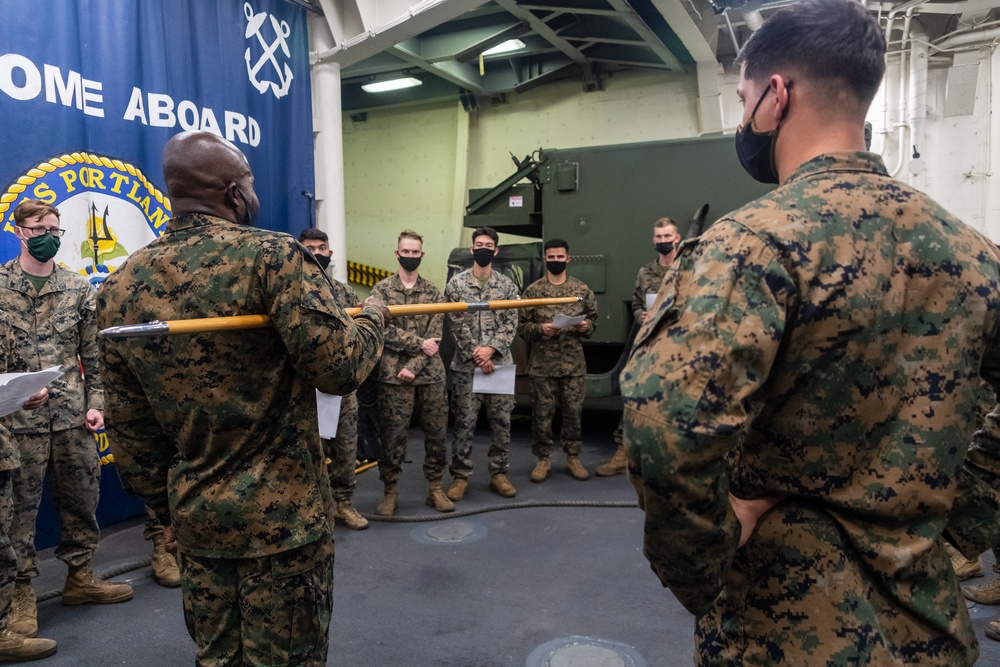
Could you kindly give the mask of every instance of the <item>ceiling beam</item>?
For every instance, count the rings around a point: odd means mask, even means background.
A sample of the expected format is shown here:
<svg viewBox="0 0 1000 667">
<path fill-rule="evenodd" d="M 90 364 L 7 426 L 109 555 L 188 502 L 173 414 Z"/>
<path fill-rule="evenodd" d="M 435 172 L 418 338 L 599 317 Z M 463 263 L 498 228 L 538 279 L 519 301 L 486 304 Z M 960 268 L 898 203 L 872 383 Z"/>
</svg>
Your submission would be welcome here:
<svg viewBox="0 0 1000 667">
<path fill-rule="evenodd" d="M 519 3 L 519 6 L 529 11 L 567 12 L 579 15 L 614 16 L 619 13 L 613 9 L 604 9 L 577 7 L 572 8 L 552 6 L 541 4 L 523 3 Z"/>
<path fill-rule="evenodd" d="M 660 13 L 691 55 L 696 63 L 711 62 L 716 62 L 716 57 L 714 52 L 697 25 L 688 13 L 679 0 L 651 0 L 653 5 Z"/>
<path fill-rule="evenodd" d="M 442 60 L 457 59 L 472 53 L 476 54 L 506 40 L 521 36 L 530 30 L 523 21 L 507 21 L 492 25 L 420 37 L 420 56 L 431 62 Z"/>
<path fill-rule="evenodd" d="M 516 17 L 526 22 L 530 28 L 545 39 L 565 55 L 575 62 L 582 64 L 588 59 L 581 51 L 564 39 L 543 20 L 539 18 L 529 10 L 522 7 L 514 0 L 495 0 L 497 4 Z"/>
<path fill-rule="evenodd" d="M 619 16 L 638 34 L 661 61 L 671 69 L 681 71 L 685 69 L 677 58 L 664 44 L 626 0 L 608 0 L 609 4 L 619 12 Z"/>
<path fill-rule="evenodd" d="M 396 44 L 455 18 L 488 2 L 488 0 L 423 0 L 415 3 L 411 0 L 321 0 L 326 18 L 334 37 L 335 47 L 322 53 L 314 54 L 312 63 L 337 62 L 344 68 L 389 49 Z"/>
<path fill-rule="evenodd" d="M 419 51 L 419 40 L 414 38 L 389 47 L 387 52 L 410 64 L 420 68 L 453 84 L 477 94 L 484 94 L 486 90 L 483 84 L 477 68 L 469 64 L 453 60 L 433 63 L 420 56 Z"/>
</svg>

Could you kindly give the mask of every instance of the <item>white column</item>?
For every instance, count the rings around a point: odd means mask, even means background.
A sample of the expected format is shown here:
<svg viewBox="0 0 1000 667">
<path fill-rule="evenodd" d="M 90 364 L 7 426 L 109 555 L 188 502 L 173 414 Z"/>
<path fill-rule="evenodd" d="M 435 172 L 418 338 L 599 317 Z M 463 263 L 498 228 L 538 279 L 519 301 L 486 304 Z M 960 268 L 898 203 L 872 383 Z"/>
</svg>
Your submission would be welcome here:
<svg viewBox="0 0 1000 667">
<path fill-rule="evenodd" d="M 314 142 L 314 150 L 317 212 L 316 219 L 317 228 L 327 233 L 334 263 L 333 277 L 341 281 L 347 281 L 346 228 L 346 218 L 344 186 L 341 86 L 340 63 L 327 62 L 312 66 Z M 321 53 L 333 48 L 334 40 L 327 23 L 322 17 L 310 16 L 309 25 L 311 49 L 312 53 Z"/>
</svg>

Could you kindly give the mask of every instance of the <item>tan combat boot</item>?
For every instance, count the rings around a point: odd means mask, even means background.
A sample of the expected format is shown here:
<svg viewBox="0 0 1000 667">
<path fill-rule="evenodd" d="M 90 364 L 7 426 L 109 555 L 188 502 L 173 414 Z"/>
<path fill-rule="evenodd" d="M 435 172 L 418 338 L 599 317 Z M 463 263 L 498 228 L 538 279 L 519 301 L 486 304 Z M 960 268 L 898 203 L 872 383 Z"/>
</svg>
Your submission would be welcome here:
<svg viewBox="0 0 1000 667">
<path fill-rule="evenodd" d="M 546 478 L 550 475 L 551 467 L 549 457 L 540 457 L 530 474 L 530 481 L 534 483 L 539 483 L 544 482 Z"/>
<path fill-rule="evenodd" d="M 489 485 L 489 489 L 501 496 L 507 498 L 514 497 L 516 494 L 516 489 L 508 480 L 504 474 L 496 474 L 491 476 L 491 479 Z"/>
<path fill-rule="evenodd" d="M 989 622 L 985 628 L 985 635 L 990 638 L 994 640 L 1000 641 L 1000 619 Z"/>
<path fill-rule="evenodd" d="M 444 494 L 441 479 L 429 481 L 429 491 L 425 503 L 427 506 L 435 508 L 438 512 L 449 512 L 454 511 L 454 503 Z"/>
<path fill-rule="evenodd" d="M 589 479 L 589 473 L 582 464 L 577 456 L 567 456 L 566 465 L 566 470 L 568 474 L 577 480 L 583 481 Z"/>
<path fill-rule="evenodd" d="M 367 528 L 369 523 L 354 507 L 351 500 L 337 501 L 335 508 L 334 515 L 335 522 L 342 523 L 352 530 L 363 530 Z"/>
<path fill-rule="evenodd" d="M 973 578 L 983 576 L 984 572 L 982 558 L 979 557 L 973 560 L 967 559 L 965 556 L 949 543 L 945 542 L 944 547 L 946 552 L 950 557 L 952 566 L 956 574 L 958 581 L 964 581 Z"/>
<path fill-rule="evenodd" d="M 27 638 L 33 638 L 38 634 L 36 596 L 30 581 L 20 581 L 16 582 L 8 626 L 9 631 Z"/>
<path fill-rule="evenodd" d="M 30 661 L 49 657 L 57 652 L 57 644 L 54 640 L 46 639 L 27 638 L 12 631 L 7 627 L 0 631 L 0 662 L 9 662 L 13 663 Z"/>
<path fill-rule="evenodd" d="M 175 556 L 166 551 L 163 534 L 154 535 L 152 539 L 153 545 L 151 560 L 151 567 L 155 581 L 162 586 L 171 588 L 180 587 L 180 571 Z"/>
<path fill-rule="evenodd" d="M 69 573 L 64 585 L 61 604 L 69 606 L 90 603 L 107 604 L 124 602 L 133 598 L 133 589 L 127 584 L 110 583 L 96 577 L 89 563 L 79 566 L 69 566 Z"/>
<path fill-rule="evenodd" d="M 627 470 L 627 460 L 624 447 L 623 445 L 619 445 L 610 460 L 598 466 L 595 471 L 597 476 L 605 477 L 609 476 L 613 476 L 625 473 Z"/>
<path fill-rule="evenodd" d="M 457 502 L 463 499 L 468 486 L 468 482 L 466 478 L 455 478 L 449 488 L 446 494 L 449 499 L 455 502 Z"/>
<path fill-rule="evenodd" d="M 991 581 L 986 583 L 969 586 L 963 589 L 963 593 L 968 600 L 981 604 L 988 605 L 1000 605 L 1000 574 Z"/>
<path fill-rule="evenodd" d="M 375 512 L 379 517 L 392 517 L 397 507 L 397 488 L 396 483 L 386 483 L 384 487 L 384 492 L 383 496 L 378 503 Z"/>
</svg>

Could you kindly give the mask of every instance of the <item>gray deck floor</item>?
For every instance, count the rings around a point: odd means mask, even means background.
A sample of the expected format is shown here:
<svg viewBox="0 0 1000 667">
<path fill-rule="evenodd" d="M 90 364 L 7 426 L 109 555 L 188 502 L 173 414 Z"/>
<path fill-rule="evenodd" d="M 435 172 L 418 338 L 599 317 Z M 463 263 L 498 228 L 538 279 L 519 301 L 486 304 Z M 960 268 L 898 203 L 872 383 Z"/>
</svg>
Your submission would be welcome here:
<svg viewBox="0 0 1000 667">
<path fill-rule="evenodd" d="M 693 664 L 693 619 L 658 582 L 640 552 L 641 515 L 637 507 L 555 506 L 558 501 L 634 504 L 634 493 L 623 476 L 576 481 L 563 472 L 561 454 L 556 456 L 553 476 L 541 486 L 527 480 L 533 462 L 526 416 L 515 415 L 510 479 L 518 489 L 517 497 L 506 501 L 486 490 L 486 434 L 476 433 L 475 470 L 469 495 L 458 505 L 457 516 L 443 521 L 374 522 L 367 531 L 353 532 L 338 526 L 335 574 L 335 601 L 329 664 L 339 666 L 444 667 L 546 666 L 602 667 L 685 666 Z M 135 586 L 135 600 L 111 606 L 62 607 L 57 596 L 39 604 L 40 635 L 59 640 L 59 653 L 39 665 L 172 667 L 194 664 L 195 648 L 184 627 L 179 589 L 163 589 L 153 582 L 148 566 L 149 546 L 142 538 L 142 523 L 130 521 L 105 531 L 95 564 L 100 571 L 129 571 L 114 578 Z M 399 517 L 440 517 L 423 503 L 425 488 L 420 468 L 422 449 L 415 430 L 411 434 L 411 461 L 404 466 Z M 591 471 L 612 452 L 611 435 L 618 415 L 588 417 L 582 460 Z M 1000 644 L 983 636 L 984 624 L 1000 615 L 1000 607 L 970 608 L 982 646 L 981 666 L 1000 665 Z M 360 474 L 355 500 L 360 512 L 371 514 L 382 490 L 375 469 Z M 35 589 L 41 594 L 61 588 L 66 568 L 46 550 Z"/>
</svg>

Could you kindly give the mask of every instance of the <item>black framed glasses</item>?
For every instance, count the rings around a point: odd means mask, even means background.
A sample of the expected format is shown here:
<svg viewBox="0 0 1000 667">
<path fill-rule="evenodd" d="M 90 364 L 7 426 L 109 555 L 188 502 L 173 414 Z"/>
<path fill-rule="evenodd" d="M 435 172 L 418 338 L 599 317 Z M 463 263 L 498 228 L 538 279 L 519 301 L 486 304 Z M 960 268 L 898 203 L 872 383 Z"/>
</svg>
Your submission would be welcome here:
<svg viewBox="0 0 1000 667">
<path fill-rule="evenodd" d="M 22 225 L 21 229 L 24 236 L 31 237 L 38 237 L 48 233 L 55 237 L 60 237 L 64 236 L 66 230 L 56 227 L 49 228 L 45 227 L 23 227 Z"/>
</svg>

